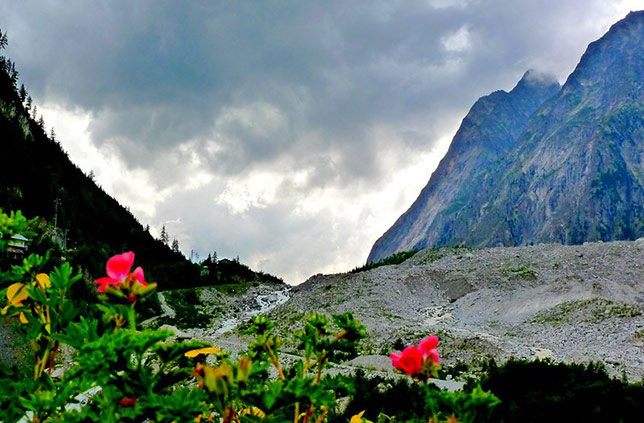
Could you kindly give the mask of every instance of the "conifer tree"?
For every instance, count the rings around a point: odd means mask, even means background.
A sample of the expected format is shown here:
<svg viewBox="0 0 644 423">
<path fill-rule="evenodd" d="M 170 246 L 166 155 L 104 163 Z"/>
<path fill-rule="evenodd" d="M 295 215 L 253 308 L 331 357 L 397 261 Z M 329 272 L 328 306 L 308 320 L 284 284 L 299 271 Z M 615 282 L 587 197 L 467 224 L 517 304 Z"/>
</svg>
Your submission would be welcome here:
<svg viewBox="0 0 644 423">
<path fill-rule="evenodd" d="M 0 49 L 4 49 L 7 45 L 8 44 L 8 40 L 6 32 L 3 33 L 1 29 L 0 32 Z"/>
<path fill-rule="evenodd" d="M 168 245 L 169 241 L 169 236 L 166 230 L 166 228 L 164 224 L 162 227 L 160 238 L 161 242 L 162 242 L 166 245 Z"/>
<path fill-rule="evenodd" d="M 19 97 L 22 103 L 24 104 L 25 101 L 27 96 L 26 88 L 25 87 L 22 83 L 19 92 Z"/>
<path fill-rule="evenodd" d="M 172 243 L 172 248 L 171 246 L 172 251 L 179 253 L 180 251 L 179 247 L 179 243 L 177 239 L 174 239 Z"/>
</svg>

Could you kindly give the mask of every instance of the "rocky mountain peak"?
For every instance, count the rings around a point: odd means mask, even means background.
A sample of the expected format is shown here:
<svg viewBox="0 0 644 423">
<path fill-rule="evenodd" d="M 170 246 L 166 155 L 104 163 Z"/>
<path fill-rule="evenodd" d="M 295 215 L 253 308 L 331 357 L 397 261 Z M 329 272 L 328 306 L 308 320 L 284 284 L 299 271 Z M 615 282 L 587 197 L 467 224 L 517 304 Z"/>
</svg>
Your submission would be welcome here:
<svg viewBox="0 0 644 423">
<path fill-rule="evenodd" d="M 478 100 L 463 121 L 446 156 L 415 203 L 374 245 L 368 260 L 374 261 L 399 251 L 444 245 L 505 246 L 545 242 L 576 244 L 588 241 L 633 239 L 644 235 L 644 76 L 644 11 L 631 13 L 623 20 L 613 25 L 608 33 L 589 45 L 580 62 L 561 89 L 554 77 L 530 69 L 510 92 L 498 91 Z"/>
<path fill-rule="evenodd" d="M 582 57 L 577 67 L 569 77 L 564 86 L 565 92 L 577 86 L 587 88 L 601 88 L 605 91 L 612 89 L 622 93 L 625 84 L 639 90 L 641 95 L 641 84 L 644 73 L 644 17 L 644 11 L 630 12 L 627 17 L 611 26 L 610 30 L 601 38 L 591 43 Z"/>
<path fill-rule="evenodd" d="M 560 89 L 560 85 L 555 75 L 546 72 L 540 71 L 534 69 L 530 69 L 525 72 L 515 88 L 516 90 L 520 87 L 532 88 L 543 87 L 555 86 Z"/>
<path fill-rule="evenodd" d="M 455 196 L 464 189 L 483 181 L 476 178 L 480 172 L 501 157 L 514 146 L 528 119 L 543 102 L 557 93 L 561 87 L 554 77 L 532 70 L 525 73 L 522 78 L 510 92 L 500 90 L 478 99 L 462 122 L 445 157 L 441 162 L 417 200 L 404 215 L 399 218 L 395 225 L 376 242 L 367 261 L 377 260 L 401 250 L 427 246 L 424 236 L 432 225 L 437 224 L 434 220 L 442 210 L 455 200 Z"/>
</svg>

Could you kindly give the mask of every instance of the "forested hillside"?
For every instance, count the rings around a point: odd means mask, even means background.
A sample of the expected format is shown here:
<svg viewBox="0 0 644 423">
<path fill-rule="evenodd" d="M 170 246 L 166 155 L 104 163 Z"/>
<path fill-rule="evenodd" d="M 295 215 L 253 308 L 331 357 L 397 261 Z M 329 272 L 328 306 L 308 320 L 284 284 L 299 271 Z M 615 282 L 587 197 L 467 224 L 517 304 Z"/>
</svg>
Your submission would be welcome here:
<svg viewBox="0 0 644 423">
<path fill-rule="evenodd" d="M 277 278 L 254 272 L 237 261 L 226 261 L 223 272 L 203 272 L 199 265 L 192 263 L 179 252 L 172 249 L 165 243 L 154 238 L 134 216 L 71 162 L 52 130 L 48 133 L 43 120 L 23 86 L 18 87 L 18 74 L 12 61 L 0 56 L 0 185 L 0 208 L 6 210 L 20 210 L 29 218 L 40 217 L 39 228 L 48 235 L 50 245 L 56 245 L 61 251 L 66 244 L 65 256 L 91 275 L 102 275 L 106 259 L 117 253 L 130 250 L 136 252 L 136 261 L 146 269 L 146 278 L 158 282 L 160 290 L 224 282 L 228 283 L 240 279 L 281 281 Z M 6 36 L 0 32 L 0 49 L 7 44 Z"/>
</svg>

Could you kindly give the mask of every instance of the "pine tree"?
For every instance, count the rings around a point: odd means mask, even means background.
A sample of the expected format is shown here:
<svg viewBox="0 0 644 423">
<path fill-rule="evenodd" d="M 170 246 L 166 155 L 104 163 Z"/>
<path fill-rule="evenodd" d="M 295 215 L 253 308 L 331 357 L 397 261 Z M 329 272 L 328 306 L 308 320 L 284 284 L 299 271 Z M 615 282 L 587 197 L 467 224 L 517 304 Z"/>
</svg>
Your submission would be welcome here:
<svg viewBox="0 0 644 423">
<path fill-rule="evenodd" d="M 172 248 L 171 246 L 172 251 L 179 253 L 180 251 L 179 247 L 179 243 L 177 239 L 174 239 L 172 243 Z"/>
<path fill-rule="evenodd" d="M 36 119 L 38 110 L 36 105 L 34 105 L 32 111 L 32 115 L 33 119 Z"/>
<path fill-rule="evenodd" d="M 26 102 L 26 108 L 28 112 L 31 109 L 32 105 L 32 100 L 31 96 L 28 96 Z"/>
<path fill-rule="evenodd" d="M 8 44 L 8 40 L 6 32 L 3 33 L 0 29 L 0 49 L 4 49 L 7 45 Z"/>
<path fill-rule="evenodd" d="M 19 92 L 19 96 L 22 103 L 24 104 L 25 101 L 27 96 L 26 88 L 25 87 L 22 83 Z"/>
<path fill-rule="evenodd" d="M 43 115 L 41 115 L 38 121 L 38 125 L 42 128 L 44 129 L 45 125 L 45 123 Z M 34 115 L 35 117 L 35 114 Z"/>
<path fill-rule="evenodd" d="M 50 133 L 50 138 L 52 141 L 56 141 L 56 134 L 54 129 L 52 126 Z"/>
<path fill-rule="evenodd" d="M 10 61 L 9 64 L 9 69 L 8 69 L 11 80 L 14 87 L 16 86 L 19 74 L 15 67 L 15 63 Z"/>
<path fill-rule="evenodd" d="M 160 238 L 161 242 L 162 242 L 166 245 L 170 244 L 169 243 L 169 236 L 166 230 L 166 228 L 164 224 L 162 227 Z"/>
</svg>

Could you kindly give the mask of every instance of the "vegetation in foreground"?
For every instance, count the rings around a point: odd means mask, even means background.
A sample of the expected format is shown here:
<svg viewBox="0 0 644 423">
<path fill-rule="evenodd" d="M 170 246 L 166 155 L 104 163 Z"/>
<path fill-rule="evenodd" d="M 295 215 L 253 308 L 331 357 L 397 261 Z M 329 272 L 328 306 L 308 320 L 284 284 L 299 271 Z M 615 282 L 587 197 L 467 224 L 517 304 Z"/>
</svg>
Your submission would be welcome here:
<svg viewBox="0 0 644 423">
<path fill-rule="evenodd" d="M 331 363 L 356 357 L 358 342 L 365 337 L 365 327 L 347 313 L 330 317 L 315 313 L 309 314 L 303 329 L 297 333 L 302 359 L 290 368 L 284 368 L 280 359 L 281 338 L 274 332 L 273 324 L 262 316 L 255 318 L 249 330 L 254 339 L 239 357 L 231 358 L 224 350 L 200 341 L 171 342 L 173 332 L 165 330 L 139 329 L 137 309 L 156 291 L 156 283 L 149 283 L 141 266 L 133 269 L 135 253 L 127 252 L 114 256 L 107 261 L 107 276 L 96 279 L 98 302 L 95 315 L 80 315 L 70 295 L 72 288 L 81 278 L 67 261 L 45 273 L 48 257 L 31 254 L 20 263 L 8 266 L 7 247 L 12 235 L 25 231 L 28 222 L 20 213 L 0 214 L 0 242 L 2 294 L 7 302 L 1 313 L 12 318 L 33 353 L 33 368 L 26 373 L 17 368 L 2 371 L 0 387 L 0 417 L 4 423 L 29 420 L 33 422 L 190 422 L 194 421 L 323 423 L 330 413 L 340 412 L 338 402 L 341 397 L 351 398 L 357 393 L 351 376 L 331 377 L 325 370 Z M 436 337 L 429 337 L 416 346 L 409 346 L 399 353 L 392 353 L 393 366 L 413 378 L 423 391 L 425 410 L 433 421 L 451 421 L 457 414 L 460 421 L 472 421 L 478 410 L 488 410 L 497 402 L 495 397 L 477 387 L 470 392 L 452 394 L 431 389 L 426 382 L 439 369 Z M 74 350 L 68 368 L 54 376 L 59 353 L 63 347 Z M 354 422 L 364 420 L 362 412 L 350 418 Z"/>
<path fill-rule="evenodd" d="M 644 386 L 609 378 L 602 366 L 513 361 L 498 367 L 491 361 L 481 379 L 471 381 L 462 392 L 445 392 L 426 382 L 439 373 L 438 338 L 432 335 L 391 355 L 392 365 L 408 378 L 387 379 L 356 374 L 332 376 L 325 370 L 334 363 L 355 357 L 366 328 L 347 313 L 330 317 L 315 313 L 309 314 L 297 335 L 301 360 L 291 367 L 284 367 L 280 358 L 281 339 L 270 321 L 259 315 L 248 328 L 254 339 L 238 357 L 230 357 L 224 350 L 200 341 L 173 342 L 171 331 L 139 328 L 138 309 L 154 294 L 157 284 L 149 283 L 141 266 L 132 270 L 135 255 L 130 252 L 114 256 L 107 263 L 107 275 L 96 280 L 97 308 L 84 315 L 69 292 L 80 279 L 67 262 L 47 268 L 48 257 L 32 254 L 20 263 L 8 266 L 7 248 L 11 234 L 24 231 L 27 221 L 19 212 L 8 216 L 0 212 L 0 277 L 2 298 L 7 300 L 1 314 L 12 319 L 33 353 L 32 365 L 26 370 L 17 366 L 0 369 L 0 420 L 4 422 L 192 422 L 196 421 L 247 422 L 366 422 L 370 421 L 465 422 L 610 421 L 639 422 L 644 411 Z M 55 372 L 62 348 L 74 350 L 65 373 Z"/>
</svg>

